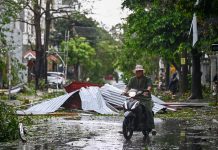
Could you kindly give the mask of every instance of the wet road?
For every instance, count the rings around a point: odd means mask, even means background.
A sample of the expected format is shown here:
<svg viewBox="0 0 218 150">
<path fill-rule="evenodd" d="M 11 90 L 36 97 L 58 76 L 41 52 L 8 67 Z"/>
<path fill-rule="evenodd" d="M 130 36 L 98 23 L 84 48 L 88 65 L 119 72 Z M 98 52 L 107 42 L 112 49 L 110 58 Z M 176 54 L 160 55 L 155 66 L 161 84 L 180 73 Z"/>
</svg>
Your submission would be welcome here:
<svg viewBox="0 0 218 150">
<path fill-rule="evenodd" d="M 184 150 L 188 149 L 193 150 L 207 150 L 209 149 L 214 150 L 218 149 L 218 132 L 215 126 L 216 131 L 214 131 L 214 127 L 206 126 L 208 127 L 194 126 L 188 121 L 168 120 L 155 119 L 155 123 L 158 134 L 154 136 L 149 135 L 149 139 L 145 140 L 141 132 L 135 132 L 131 140 L 132 141 L 126 141 L 123 136 L 123 135 L 118 132 L 122 130 L 122 121 L 123 117 L 119 116 L 97 116 L 91 115 L 81 114 L 79 119 L 75 120 L 75 118 L 69 117 L 65 117 L 51 118 L 36 125 L 28 127 L 28 142 L 25 144 L 19 141 L 16 141 L 12 143 L 0 143 L 0 149 L 6 149 L 4 150 L 13 149 L 30 150 L 35 149 L 40 150 L 49 149 L 58 149 L 69 150 L 73 149 L 96 150 L 123 150 L 138 150 L 142 149 L 157 150 L 168 150 L 170 149 L 175 150 L 180 149 Z"/>
</svg>

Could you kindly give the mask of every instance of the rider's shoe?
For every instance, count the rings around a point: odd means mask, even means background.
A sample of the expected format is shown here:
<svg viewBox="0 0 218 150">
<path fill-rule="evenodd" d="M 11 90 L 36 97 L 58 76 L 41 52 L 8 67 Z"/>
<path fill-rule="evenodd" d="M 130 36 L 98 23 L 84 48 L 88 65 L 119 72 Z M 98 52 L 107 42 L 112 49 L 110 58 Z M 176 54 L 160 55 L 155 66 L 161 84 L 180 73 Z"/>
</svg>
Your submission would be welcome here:
<svg viewBox="0 0 218 150">
<path fill-rule="evenodd" d="M 158 132 L 154 129 L 152 129 L 152 132 L 151 130 L 152 135 L 156 135 L 157 133 Z"/>
</svg>

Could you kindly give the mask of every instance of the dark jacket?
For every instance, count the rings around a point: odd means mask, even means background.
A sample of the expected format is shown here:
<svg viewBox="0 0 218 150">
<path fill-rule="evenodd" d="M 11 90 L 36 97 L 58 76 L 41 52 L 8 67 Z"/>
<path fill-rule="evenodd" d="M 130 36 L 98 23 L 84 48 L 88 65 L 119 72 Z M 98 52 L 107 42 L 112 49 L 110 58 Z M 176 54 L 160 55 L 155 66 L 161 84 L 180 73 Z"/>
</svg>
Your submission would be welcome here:
<svg viewBox="0 0 218 150">
<path fill-rule="evenodd" d="M 150 86 L 152 86 L 152 81 L 149 77 L 143 76 L 140 78 L 138 78 L 135 76 L 131 78 L 127 86 L 127 87 L 129 90 L 132 89 L 141 90 L 145 90 Z M 151 95 L 148 96 L 151 97 Z"/>
</svg>

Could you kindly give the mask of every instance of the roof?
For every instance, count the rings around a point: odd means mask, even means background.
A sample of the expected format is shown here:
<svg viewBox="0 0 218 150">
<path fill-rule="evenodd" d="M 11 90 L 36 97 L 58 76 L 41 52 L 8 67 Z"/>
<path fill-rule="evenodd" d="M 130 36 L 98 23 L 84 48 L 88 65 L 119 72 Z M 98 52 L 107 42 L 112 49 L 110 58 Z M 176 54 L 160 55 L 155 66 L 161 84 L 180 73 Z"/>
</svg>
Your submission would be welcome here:
<svg viewBox="0 0 218 150">
<path fill-rule="evenodd" d="M 46 58 L 50 61 L 57 62 L 59 60 L 56 56 L 52 54 L 51 56 L 51 54 Z"/>
<path fill-rule="evenodd" d="M 36 59 L 36 51 L 32 50 L 28 50 L 24 53 L 23 58 L 28 60 L 35 59 Z M 59 59 L 55 54 L 48 54 L 47 59 L 50 61 L 56 62 L 60 60 Z"/>
<path fill-rule="evenodd" d="M 31 60 L 32 59 L 36 59 L 36 52 L 32 50 L 28 50 L 24 53 L 23 58 L 26 59 Z"/>
</svg>

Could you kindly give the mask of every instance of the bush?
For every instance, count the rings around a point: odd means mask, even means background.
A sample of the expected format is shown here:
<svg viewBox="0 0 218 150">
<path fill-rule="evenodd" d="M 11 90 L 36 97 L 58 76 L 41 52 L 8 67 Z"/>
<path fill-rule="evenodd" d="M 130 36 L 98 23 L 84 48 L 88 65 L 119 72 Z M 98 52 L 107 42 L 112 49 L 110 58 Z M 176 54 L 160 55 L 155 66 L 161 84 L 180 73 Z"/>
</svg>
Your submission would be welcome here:
<svg viewBox="0 0 218 150">
<path fill-rule="evenodd" d="M 8 141 L 18 139 L 19 135 L 19 131 L 18 124 L 19 124 L 18 117 L 16 114 L 14 109 L 10 106 L 9 106 L 2 102 L 0 102 L 0 121 L 1 119 L 0 126 L 0 141 Z"/>
</svg>

